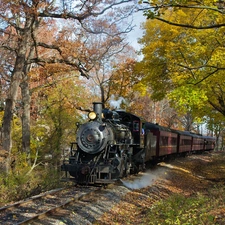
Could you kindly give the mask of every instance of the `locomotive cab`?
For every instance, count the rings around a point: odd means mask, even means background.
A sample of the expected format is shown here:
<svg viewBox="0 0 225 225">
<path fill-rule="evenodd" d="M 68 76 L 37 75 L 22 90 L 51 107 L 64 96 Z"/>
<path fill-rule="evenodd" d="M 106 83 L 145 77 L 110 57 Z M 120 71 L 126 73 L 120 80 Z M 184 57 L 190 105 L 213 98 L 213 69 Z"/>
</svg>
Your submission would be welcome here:
<svg viewBox="0 0 225 225">
<path fill-rule="evenodd" d="M 120 110 L 117 110 L 119 111 L 115 111 L 119 114 L 120 118 L 120 123 L 124 124 L 125 125 L 129 128 L 133 136 L 134 142 L 133 144 L 140 148 L 144 148 L 144 133 L 145 133 L 144 129 L 145 120 L 141 119 L 141 118 L 130 113 L 125 112 Z"/>
<path fill-rule="evenodd" d="M 145 169 L 146 148 L 145 146 L 146 144 L 146 134 L 145 125 L 146 121 L 143 119 L 137 116 L 126 112 L 121 110 L 117 110 L 119 111 L 115 111 L 119 114 L 120 118 L 120 122 L 130 128 L 134 141 L 132 147 L 133 147 L 132 164 L 132 173 L 136 173 L 140 171 Z"/>
</svg>

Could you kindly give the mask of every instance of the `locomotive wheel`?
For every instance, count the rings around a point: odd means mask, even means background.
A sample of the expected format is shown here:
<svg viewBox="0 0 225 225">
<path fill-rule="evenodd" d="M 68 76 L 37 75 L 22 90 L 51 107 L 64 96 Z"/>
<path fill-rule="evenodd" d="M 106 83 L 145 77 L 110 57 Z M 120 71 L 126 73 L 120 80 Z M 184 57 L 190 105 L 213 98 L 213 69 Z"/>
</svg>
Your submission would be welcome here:
<svg viewBox="0 0 225 225">
<path fill-rule="evenodd" d="M 125 167 L 124 163 L 121 163 L 120 169 L 120 173 L 119 177 L 122 178 L 125 176 Z"/>
<path fill-rule="evenodd" d="M 125 175 L 126 177 L 131 174 L 131 168 L 130 163 L 127 162 L 126 165 L 125 171 Z"/>
<path fill-rule="evenodd" d="M 131 167 L 129 162 L 128 161 L 127 157 L 124 157 L 123 163 L 121 167 L 121 177 L 128 177 L 126 176 L 130 175 L 131 171 Z"/>
<path fill-rule="evenodd" d="M 133 163 L 132 164 L 132 168 L 131 166 L 130 174 L 138 174 L 139 172 L 139 165 L 137 165 Z"/>
</svg>

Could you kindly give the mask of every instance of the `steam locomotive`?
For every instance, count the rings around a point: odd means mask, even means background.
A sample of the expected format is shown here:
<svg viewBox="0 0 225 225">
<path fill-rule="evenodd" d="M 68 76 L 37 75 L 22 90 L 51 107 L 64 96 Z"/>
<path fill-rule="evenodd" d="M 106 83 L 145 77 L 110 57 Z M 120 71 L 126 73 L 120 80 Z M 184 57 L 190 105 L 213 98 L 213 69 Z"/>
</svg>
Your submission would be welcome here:
<svg viewBox="0 0 225 225">
<path fill-rule="evenodd" d="M 148 122 L 137 116 L 121 110 L 111 111 L 107 109 L 102 109 L 102 103 L 96 102 L 93 105 L 93 111 L 88 114 L 89 121 L 79 126 L 76 137 L 76 142 L 71 143 L 71 146 L 69 159 L 63 161 L 61 168 L 62 171 L 65 171 L 66 179 L 74 180 L 78 184 L 108 184 L 113 182 L 130 174 L 133 174 L 145 169 L 145 163 L 153 161 L 157 161 L 167 156 L 179 154 L 185 154 L 193 152 L 209 151 L 214 149 L 215 138 L 208 136 L 197 135 L 186 131 L 179 131 L 160 126 L 156 124 Z"/>
</svg>

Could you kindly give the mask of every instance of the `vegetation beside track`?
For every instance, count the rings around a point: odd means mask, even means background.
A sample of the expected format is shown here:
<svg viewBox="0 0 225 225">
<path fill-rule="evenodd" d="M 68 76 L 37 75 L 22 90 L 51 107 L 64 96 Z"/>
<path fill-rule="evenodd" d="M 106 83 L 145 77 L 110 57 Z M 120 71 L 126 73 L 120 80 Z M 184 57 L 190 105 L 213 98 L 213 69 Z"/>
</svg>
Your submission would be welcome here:
<svg viewBox="0 0 225 225">
<path fill-rule="evenodd" d="M 1 194 L 0 203 L 0 207 L 10 202 L 12 202 L 27 198 L 41 193 L 52 189 L 61 187 L 65 184 L 61 182 L 58 173 L 53 169 L 47 169 L 49 170 L 45 170 L 35 171 L 35 173 L 28 174 L 27 172 L 23 170 L 18 173 L 10 174 L 6 176 L 5 177 L 3 173 L 0 177 L 0 196 Z"/>
<path fill-rule="evenodd" d="M 113 207 L 111 211 L 103 215 L 100 220 L 96 221 L 96 225 L 116 224 L 114 225 L 125 224 L 174 225 L 174 224 L 197 225 L 202 224 L 213 225 L 217 224 L 220 225 L 225 224 L 225 152 L 213 152 L 211 153 L 205 153 L 202 155 L 194 155 L 184 158 L 180 158 L 172 162 L 161 164 L 165 169 L 165 176 L 157 181 L 152 185 L 138 190 L 135 190 L 127 194 L 120 203 Z"/>
</svg>

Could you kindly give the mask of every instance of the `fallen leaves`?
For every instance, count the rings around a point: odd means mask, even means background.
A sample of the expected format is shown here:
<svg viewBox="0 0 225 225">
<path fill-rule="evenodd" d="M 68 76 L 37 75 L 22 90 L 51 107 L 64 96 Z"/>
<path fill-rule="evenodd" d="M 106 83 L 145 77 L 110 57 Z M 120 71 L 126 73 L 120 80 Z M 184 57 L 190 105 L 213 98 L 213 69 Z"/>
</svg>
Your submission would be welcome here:
<svg viewBox="0 0 225 225">
<path fill-rule="evenodd" d="M 106 213 L 101 217 L 101 221 L 96 221 L 96 225 L 104 225 L 108 224 L 112 225 L 127 224 L 178 224 L 184 221 L 189 222 L 189 224 L 197 224 L 201 223 L 206 224 L 222 224 L 225 219 L 225 186 L 224 188 L 225 175 L 224 171 L 225 167 L 225 153 L 221 152 L 222 153 L 216 153 L 199 155 L 195 155 L 185 158 L 180 158 L 170 163 L 171 166 L 166 167 L 165 176 L 155 181 L 152 185 L 145 188 L 135 190 L 125 195 L 120 203 L 113 207 L 110 212 Z"/>
</svg>

